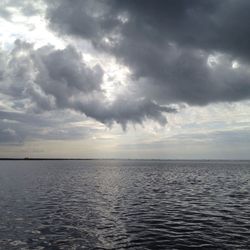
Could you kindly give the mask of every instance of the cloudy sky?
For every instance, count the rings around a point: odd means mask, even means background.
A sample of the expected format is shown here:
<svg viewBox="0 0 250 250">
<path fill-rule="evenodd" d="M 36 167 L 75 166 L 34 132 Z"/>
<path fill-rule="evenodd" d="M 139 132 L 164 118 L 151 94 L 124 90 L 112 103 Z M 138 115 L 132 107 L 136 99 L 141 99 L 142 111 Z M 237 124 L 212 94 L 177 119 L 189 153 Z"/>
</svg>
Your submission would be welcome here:
<svg viewBox="0 0 250 250">
<path fill-rule="evenodd" d="M 194 159 L 250 159 L 250 24 L 249 20 L 250 4 L 249 0 L 108 0 L 2 0 L 0 4 L 0 157 L 61 157 L 128 158 Z"/>
</svg>

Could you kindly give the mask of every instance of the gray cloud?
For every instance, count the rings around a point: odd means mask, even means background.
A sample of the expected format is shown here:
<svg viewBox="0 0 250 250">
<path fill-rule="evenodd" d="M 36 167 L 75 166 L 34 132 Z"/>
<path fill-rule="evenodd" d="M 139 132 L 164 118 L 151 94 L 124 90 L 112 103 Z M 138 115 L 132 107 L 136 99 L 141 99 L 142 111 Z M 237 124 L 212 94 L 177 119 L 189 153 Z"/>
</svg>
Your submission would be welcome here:
<svg viewBox="0 0 250 250">
<path fill-rule="evenodd" d="M 1 51 L 0 56 L 1 71 L 0 72 L 0 91 L 2 96 L 11 103 L 10 109 L 20 112 L 18 113 L 8 113 L 4 112 L 0 113 L 1 137 L 3 141 L 22 141 L 29 137 L 38 138 L 36 137 L 52 138 L 59 137 L 64 138 L 67 131 L 69 135 L 80 134 L 72 132 L 70 129 L 64 129 L 62 133 L 56 132 L 52 124 L 41 126 L 41 120 L 37 121 L 36 114 L 42 114 L 59 110 L 66 110 L 81 113 L 86 115 L 110 126 L 115 122 L 118 123 L 125 129 L 128 123 L 142 123 L 147 119 L 151 119 L 156 121 L 163 125 L 167 122 L 166 118 L 162 113 L 175 112 L 173 108 L 162 106 L 147 98 L 138 98 L 135 96 L 125 94 L 117 97 L 113 102 L 106 98 L 105 93 L 102 87 L 103 81 L 103 69 L 98 65 L 91 67 L 85 63 L 80 52 L 70 45 L 64 49 L 58 50 L 51 46 L 46 46 L 36 49 L 31 44 L 17 40 L 11 52 Z M 53 131 L 53 135 L 43 134 L 38 131 L 46 127 L 46 131 Z M 27 120 L 27 113 L 34 114 L 31 118 Z M 66 122 L 64 117 L 61 122 Z M 14 122 L 7 122 L 9 120 L 13 120 Z"/>
<path fill-rule="evenodd" d="M 15 14 L 16 11 L 22 13 L 27 16 L 31 16 L 41 13 L 41 9 L 43 8 L 43 4 L 41 0 L 36 0 L 36 2 L 35 2 L 31 0 L 5 0 L 0 2 L 0 17 L 2 17 L 6 19 L 12 19 L 12 18 Z"/>
<path fill-rule="evenodd" d="M 48 4 L 47 17 L 52 28 L 60 34 L 68 36 L 75 36 L 92 42 L 96 49 L 112 54 L 121 62 L 125 64 L 132 70 L 134 79 L 137 87 L 138 96 L 154 99 L 162 104 L 183 102 L 193 105 L 203 105 L 214 102 L 229 101 L 227 102 L 249 99 L 250 95 L 249 60 L 250 40 L 248 14 L 250 7 L 249 1 L 243 0 L 216 1 L 212 0 L 208 1 L 191 0 L 171 1 L 134 0 L 122 1 L 78 1 L 62 0 Z M 211 55 L 216 56 L 221 55 L 220 61 L 209 67 L 208 62 Z M 243 66 L 236 69 L 231 68 L 235 59 Z"/>
<path fill-rule="evenodd" d="M 27 140 L 70 140 L 75 139 L 86 138 L 90 136 L 96 129 L 92 129 L 76 126 L 78 125 L 73 126 L 67 125 L 71 122 L 78 122 L 82 120 L 82 117 L 68 112 L 66 113 L 62 111 L 61 112 L 57 110 L 56 113 L 52 111 L 51 113 L 37 114 L 30 114 L 22 112 L 14 112 L 0 111 L 0 144 L 14 144 L 18 145 L 22 144 Z"/>
<path fill-rule="evenodd" d="M 74 108 L 84 113 L 88 116 L 90 116 L 106 124 L 110 125 L 114 122 L 120 123 L 125 131 L 128 122 L 130 122 L 142 124 L 145 119 L 151 119 L 157 121 L 159 124 L 164 125 L 167 123 L 167 120 L 163 113 L 173 113 L 177 112 L 175 108 L 163 106 L 161 106 L 154 102 L 150 101 L 146 99 L 133 99 L 129 97 L 125 99 L 123 96 L 119 96 L 114 102 L 110 103 L 99 100 L 93 100 L 87 103 L 79 102 L 74 104 Z"/>
<path fill-rule="evenodd" d="M 103 72 L 99 64 L 92 68 L 88 67 L 83 61 L 81 55 L 74 48 L 70 46 L 63 50 L 55 50 L 50 47 L 43 47 L 34 52 L 31 56 L 36 65 L 37 65 L 38 73 L 36 77 L 36 81 L 45 94 L 50 95 L 54 98 L 58 107 L 63 107 L 67 108 L 70 104 L 70 102 L 74 102 L 74 98 L 80 93 L 85 94 L 93 93 L 95 91 L 100 91 L 100 88 L 102 81 Z"/>
<path fill-rule="evenodd" d="M 193 0 L 161 0 L 157 1 L 149 0 L 73 0 L 44 1 L 47 6 L 46 16 L 50 28 L 60 36 L 69 37 L 68 42 L 77 37 L 77 41 L 85 40 L 91 43 L 96 53 L 114 56 L 118 62 L 127 66 L 131 72 L 130 85 L 132 90 L 116 95 L 112 101 L 106 98 L 103 88 L 104 69 L 98 64 L 93 67 L 87 64 L 83 59 L 81 52 L 71 45 L 61 50 L 48 45 L 37 49 L 31 44 L 17 40 L 12 51 L 0 51 L 0 93 L 14 113 L 0 113 L 0 141 L 19 142 L 30 136 L 34 138 L 67 138 L 66 134 L 80 136 L 68 128 L 57 133 L 54 128 L 59 124 L 43 124 L 42 120 L 37 120 L 36 113 L 47 119 L 46 113 L 58 111 L 78 112 L 110 126 L 114 123 L 119 123 L 125 130 L 128 123 L 142 123 L 149 118 L 163 125 L 167 123 L 166 113 L 177 112 L 169 105 L 184 103 L 191 105 L 204 105 L 216 102 L 231 102 L 249 99 L 250 95 L 250 48 L 249 44 L 250 40 L 248 16 L 250 5 L 248 0 L 211 0 L 207 1 Z M 29 0 L 25 1 L 15 1 L 9 0 L 4 7 L 0 5 L 0 13 L 4 18 L 12 20 L 12 7 L 27 16 L 41 13 L 43 7 L 40 0 L 38 6 Z M 49 131 L 46 135 L 40 132 L 45 128 Z M 67 122 L 65 116 L 60 122 Z M 32 114 L 30 119 L 25 115 Z"/>
</svg>

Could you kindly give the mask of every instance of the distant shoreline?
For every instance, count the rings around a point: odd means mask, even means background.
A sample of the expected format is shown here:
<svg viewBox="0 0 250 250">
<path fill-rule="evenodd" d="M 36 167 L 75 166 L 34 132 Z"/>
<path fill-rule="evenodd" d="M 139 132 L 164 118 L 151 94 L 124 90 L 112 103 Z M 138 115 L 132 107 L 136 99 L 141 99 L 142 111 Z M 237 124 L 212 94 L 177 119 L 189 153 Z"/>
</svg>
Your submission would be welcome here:
<svg viewBox="0 0 250 250">
<path fill-rule="evenodd" d="M 100 161 L 104 160 L 115 161 L 157 161 L 204 161 L 208 162 L 213 161 L 250 161 L 250 159 L 133 159 L 127 158 L 129 159 L 123 158 L 29 158 L 25 157 L 27 158 L 0 158 L 0 161 L 91 161 L 96 160 Z"/>
</svg>

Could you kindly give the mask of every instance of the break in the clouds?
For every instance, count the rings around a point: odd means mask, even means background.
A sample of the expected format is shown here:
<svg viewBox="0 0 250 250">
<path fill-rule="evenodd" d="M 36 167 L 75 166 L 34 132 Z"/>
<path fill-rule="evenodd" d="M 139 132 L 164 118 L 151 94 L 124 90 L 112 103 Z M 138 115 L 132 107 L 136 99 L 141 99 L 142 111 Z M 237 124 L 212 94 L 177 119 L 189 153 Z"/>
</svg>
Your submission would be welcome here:
<svg viewBox="0 0 250 250">
<path fill-rule="evenodd" d="M 51 1 L 47 0 L 31 1 L 7 0 L 0 4 L 1 27 L 9 26 L 0 33 L 4 45 L 0 52 L 0 87 L 1 99 L 0 106 L 2 111 L 0 141 L 25 141 L 25 138 L 58 138 L 74 138 L 74 135 L 89 135 L 85 127 L 83 133 L 76 133 L 66 129 L 69 137 L 56 133 L 53 128 L 47 135 L 38 132 L 49 127 L 56 128 L 58 123 L 54 122 L 44 125 L 31 122 L 33 116 L 35 122 L 38 115 L 47 119 L 50 113 L 75 115 L 85 121 L 89 119 L 99 122 L 107 127 L 118 124 L 126 131 L 128 124 L 148 126 L 149 131 L 153 129 L 152 121 L 165 126 L 169 117 L 173 120 L 181 115 L 180 111 L 184 108 L 201 107 L 205 112 L 207 106 L 224 104 L 219 113 L 226 112 L 228 103 L 246 103 L 250 98 L 250 25 L 248 19 L 250 4 L 249 0 L 210 0 L 206 1 L 194 0 L 157 0 L 63 0 Z M 28 113 L 29 119 L 25 126 L 21 126 L 20 115 L 25 118 Z M 67 124 L 68 120 L 61 116 L 61 124 Z M 184 131 L 187 119 L 182 119 Z M 10 112 L 14 114 L 9 122 Z M 248 109 L 248 104 L 244 104 L 244 108 Z M 232 137 L 232 133 L 228 133 L 228 137 Z M 223 139 L 227 133 L 223 132 Z M 173 124 L 168 127 L 173 129 Z M 28 124 L 29 129 L 24 128 Z"/>
</svg>

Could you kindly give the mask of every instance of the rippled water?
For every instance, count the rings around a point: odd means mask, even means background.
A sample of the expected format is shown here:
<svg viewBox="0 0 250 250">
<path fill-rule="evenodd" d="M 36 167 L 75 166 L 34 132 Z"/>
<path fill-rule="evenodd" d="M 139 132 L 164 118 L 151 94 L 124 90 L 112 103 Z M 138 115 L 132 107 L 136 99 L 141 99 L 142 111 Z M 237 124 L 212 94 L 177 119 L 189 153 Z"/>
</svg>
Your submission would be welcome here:
<svg viewBox="0 0 250 250">
<path fill-rule="evenodd" d="M 0 161 L 0 249 L 123 249 L 127 248 L 138 249 L 250 249 L 250 162 L 196 161 L 114 161 L 93 160 L 89 161 Z"/>
</svg>

